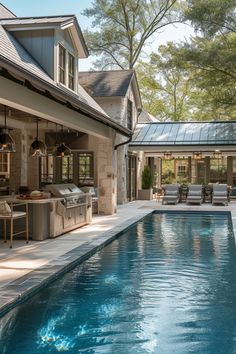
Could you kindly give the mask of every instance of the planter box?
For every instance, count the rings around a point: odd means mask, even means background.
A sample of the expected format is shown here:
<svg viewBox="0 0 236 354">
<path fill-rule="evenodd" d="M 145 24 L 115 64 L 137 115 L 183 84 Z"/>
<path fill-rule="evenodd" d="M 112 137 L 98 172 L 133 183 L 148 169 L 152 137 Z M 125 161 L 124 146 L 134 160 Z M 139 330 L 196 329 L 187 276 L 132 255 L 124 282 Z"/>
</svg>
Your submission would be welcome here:
<svg viewBox="0 0 236 354">
<path fill-rule="evenodd" d="M 150 189 L 144 189 L 138 190 L 138 200 L 152 200 L 153 198 L 153 190 L 152 188 Z"/>
</svg>

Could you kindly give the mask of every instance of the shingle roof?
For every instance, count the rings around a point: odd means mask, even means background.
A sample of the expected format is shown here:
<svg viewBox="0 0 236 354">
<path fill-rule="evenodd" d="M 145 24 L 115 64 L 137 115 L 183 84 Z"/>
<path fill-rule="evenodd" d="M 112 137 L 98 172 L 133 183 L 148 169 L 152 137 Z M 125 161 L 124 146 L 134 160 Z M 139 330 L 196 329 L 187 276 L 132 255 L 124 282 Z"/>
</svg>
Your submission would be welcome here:
<svg viewBox="0 0 236 354">
<path fill-rule="evenodd" d="M 138 123 L 143 123 L 158 122 L 158 119 L 151 115 L 151 114 L 144 110 L 142 110 L 140 115 L 138 117 Z"/>
<path fill-rule="evenodd" d="M 132 78 L 134 74 L 133 70 L 116 70 L 112 71 L 107 71 L 79 72 L 79 81 L 86 91 L 94 97 L 101 97 L 120 96 L 124 97 L 131 82 Z"/>
<path fill-rule="evenodd" d="M 223 145 L 236 145 L 236 121 L 226 121 L 222 122 L 212 121 L 210 122 L 182 122 L 154 123 L 138 124 L 134 135 L 130 144 L 132 146 L 180 146 Z"/>
<path fill-rule="evenodd" d="M 16 16 L 2 4 L 0 2 L 0 19 L 7 18 L 13 18 Z"/>
<path fill-rule="evenodd" d="M 74 15 L 70 15 L 68 16 L 59 16 L 41 17 L 37 17 L 17 18 L 4 18 L 0 19 L 0 24 L 4 26 L 11 25 L 29 25 L 40 24 L 44 24 L 53 23 L 51 24 L 67 22 L 68 20 L 72 20 L 76 17 Z"/>
<path fill-rule="evenodd" d="M 34 59 L 21 45 L 15 38 L 12 34 L 8 32 L 0 25 L 0 66 L 1 64 L 1 57 L 6 59 L 11 62 L 24 69 L 28 72 L 44 81 L 49 84 L 55 87 L 62 87 L 54 82 Z M 79 84 L 78 86 L 78 94 L 72 92 L 64 87 L 63 86 L 63 90 L 67 91 L 72 97 L 77 99 L 82 102 L 92 107 L 99 112 L 107 116 L 105 112 L 95 101 L 92 97 L 91 98 Z"/>
</svg>

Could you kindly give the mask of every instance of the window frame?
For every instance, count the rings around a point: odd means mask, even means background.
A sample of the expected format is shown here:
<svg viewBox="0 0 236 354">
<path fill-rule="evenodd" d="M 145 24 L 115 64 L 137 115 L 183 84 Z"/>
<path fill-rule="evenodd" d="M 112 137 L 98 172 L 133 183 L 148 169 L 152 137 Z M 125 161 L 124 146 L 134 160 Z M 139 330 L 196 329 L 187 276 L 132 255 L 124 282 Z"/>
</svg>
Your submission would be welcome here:
<svg viewBox="0 0 236 354">
<path fill-rule="evenodd" d="M 58 83 L 62 85 L 75 92 L 76 90 L 76 70 L 77 66 L 76 61 L 76 56 L 69 50 L 63 45 L 60 43 L 58 43 L 58 57 L 57 74 L 58 80 L 57 78 Z M 61 53 L 63 53 L 62 57 Z M 63 60 L 60 58 L 64 58 Z"/>
<path fill-rule="evenodd" d="M 128 97 L 127 102 L 127 128 L 131 130 L 132 130 L 133 126 L 133 103 Z"/>
</svg>

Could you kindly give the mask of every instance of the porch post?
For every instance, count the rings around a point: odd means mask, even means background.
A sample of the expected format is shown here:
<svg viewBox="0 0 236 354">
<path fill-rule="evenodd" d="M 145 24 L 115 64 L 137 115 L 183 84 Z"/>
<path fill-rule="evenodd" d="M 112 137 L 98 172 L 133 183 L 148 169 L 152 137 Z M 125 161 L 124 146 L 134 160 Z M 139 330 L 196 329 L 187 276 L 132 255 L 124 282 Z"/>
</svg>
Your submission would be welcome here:
<svg viewBox="0 0 236 354">
<path fill-rule="evenodd" d="M 233 186 L 233 161 L 232 156 L 227 156 L 227 184 L 231 186 Z"/>
<path fill-rule="evenodd" d="M 206 156 L 205 159 L 205 184 L 208 184 L 210 181 L 210 156 Z"/>
<path fill-rule="evenodd" d="M 192 159 L 190 155 L 188 158 L 188 182 L 191 183 L 192 181 Z"/>
</svg>

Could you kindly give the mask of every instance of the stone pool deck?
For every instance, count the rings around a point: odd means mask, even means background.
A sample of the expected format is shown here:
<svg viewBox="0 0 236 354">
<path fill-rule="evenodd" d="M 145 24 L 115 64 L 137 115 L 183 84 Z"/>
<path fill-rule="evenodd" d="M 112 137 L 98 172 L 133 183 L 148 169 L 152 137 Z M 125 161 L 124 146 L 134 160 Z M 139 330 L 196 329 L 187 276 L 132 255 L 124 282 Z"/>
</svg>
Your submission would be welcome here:
<svg viewBox="0 0 236 354">
<path fill-rule="evenodd" d="M 117 214 L 109 216 L 103 216 L 99 215 L 94 217 L 92 224 L 86 226 L 63 235 L 57 238 L 40 241 L 31 241 L 27 246 L 24 241 L 14 240 L 12 249 L 9 248 L 9 243 L 6 244 L 1 240 L 0 255 L 0 316 L 19 303 L 64 273 L 71 269 L 77 264 L 93 254 L 116 237 L 117 234 L 122 231 L 154 210 L 203 211 L 230 211 L 232 217 L 234 232 L 236 236 L 236 201 L 232 201 L 228 206 L 213 206 L 208 203 L 200 205 L 202 206 L 181 204 L 175 205 L 162 205 L 160 200 L 153 200 L 151 201 L 135 201 L 118 207 Z"/>
</svg>

